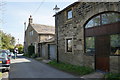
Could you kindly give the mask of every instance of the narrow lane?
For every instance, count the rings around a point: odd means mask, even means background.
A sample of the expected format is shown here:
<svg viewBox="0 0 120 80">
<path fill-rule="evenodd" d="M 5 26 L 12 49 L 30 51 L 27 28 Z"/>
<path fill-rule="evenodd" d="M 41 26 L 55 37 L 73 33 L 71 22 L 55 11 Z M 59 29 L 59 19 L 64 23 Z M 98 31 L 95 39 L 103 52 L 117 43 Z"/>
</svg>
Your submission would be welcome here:
<svg viewBox="0 0 120 80">
<path fill-rule="evenodd" d="M 11 78 L 74 78 L 76 77 L 72 75 L 61 71 L 55 69 L 45 64 L 39 62 L 35 60 L 27 58 L 20 56 L 18 56 L 20 57 L 14 60 L 14 59 L 11 60 L 12 62 L 10 71 L 9 76 Z"/>
</svg>

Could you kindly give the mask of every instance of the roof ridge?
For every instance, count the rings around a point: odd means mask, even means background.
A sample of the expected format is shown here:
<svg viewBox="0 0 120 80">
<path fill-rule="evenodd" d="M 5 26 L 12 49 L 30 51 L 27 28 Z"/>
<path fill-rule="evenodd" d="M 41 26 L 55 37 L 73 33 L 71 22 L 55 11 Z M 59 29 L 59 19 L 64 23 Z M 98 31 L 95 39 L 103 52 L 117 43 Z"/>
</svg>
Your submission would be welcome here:
<svg viewBox="0 0 120 80">
<path fill-rule="evenodd" d="M 38 25 L 47 26 L 54 27 L 56 26 L 50 25 L 40 24 L 34 23 L 30 25 Z"/>
</svg>

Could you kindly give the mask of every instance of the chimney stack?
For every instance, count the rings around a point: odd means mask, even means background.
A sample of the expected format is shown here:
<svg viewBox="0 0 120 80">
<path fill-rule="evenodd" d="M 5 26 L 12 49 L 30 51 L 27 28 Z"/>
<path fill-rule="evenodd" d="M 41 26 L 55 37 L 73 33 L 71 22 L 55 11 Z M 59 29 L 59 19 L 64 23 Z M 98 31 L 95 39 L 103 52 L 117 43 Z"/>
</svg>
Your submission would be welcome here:
<svg viewBox="0 0 120 80">
<path fill-rule="evenodd" d="M 29 23 L 30 24 L 34 23 L 33 22 L 32 16 L 30 14 Z"/>
</svg>

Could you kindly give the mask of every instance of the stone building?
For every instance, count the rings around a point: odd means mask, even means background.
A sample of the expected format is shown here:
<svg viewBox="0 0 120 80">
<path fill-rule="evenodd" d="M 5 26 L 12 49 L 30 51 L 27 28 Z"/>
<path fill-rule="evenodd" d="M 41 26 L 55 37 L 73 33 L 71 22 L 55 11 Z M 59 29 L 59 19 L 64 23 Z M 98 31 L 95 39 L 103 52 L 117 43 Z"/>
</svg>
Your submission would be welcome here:
<svg viewBox="0 0 120 80">
<path fill-rule="evenodd" d="M 56 36 L 57 50 L 58 54 L 57 56 L 59 57 L 58 60 L 64 62 L 76 65 L 87 66 L 91 67 L 96 70 L 99 70 L 107 72 L 120 72 L 120 2 L 75 2 L 54 15 L 55 17 L 55 25 L 56 29 L 55 30 Z"/>
<path fill-rule="evenodd" d="M 33 45 L 34 45 L 35 49 L 35 53 L 39 55 L 39 57 L 41 53 L 40 52 L 40 44 L 39 46 L 40 42 L 42 42 L 46 41 L 46 40 L 51 38 L 54 37 L 55 33 L 55 27 L 51 26 L 38 24 L 34 24 L 33 21 L 32 16 L 30 16 L 28 26 L 25 32 L 24 45 L 25 50 L 24 48 L 25 53 L 29 52 L 28 51 L 28 46 Z"/>
</svg>

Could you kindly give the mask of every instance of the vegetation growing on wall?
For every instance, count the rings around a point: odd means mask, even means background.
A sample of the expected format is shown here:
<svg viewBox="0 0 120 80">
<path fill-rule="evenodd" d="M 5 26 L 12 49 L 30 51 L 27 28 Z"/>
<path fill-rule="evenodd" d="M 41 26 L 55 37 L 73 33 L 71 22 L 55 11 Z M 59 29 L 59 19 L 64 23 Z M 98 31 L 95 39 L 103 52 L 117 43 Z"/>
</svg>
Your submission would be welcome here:
<svg viewBox="0 0 120 80">
<path fill-rule="evenodd" d="M 28 53 L 31 57 L 35 52 L 35 47 L 32 45 L 31 44 L 28 48 Z"/>
</svg>

